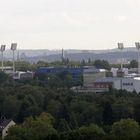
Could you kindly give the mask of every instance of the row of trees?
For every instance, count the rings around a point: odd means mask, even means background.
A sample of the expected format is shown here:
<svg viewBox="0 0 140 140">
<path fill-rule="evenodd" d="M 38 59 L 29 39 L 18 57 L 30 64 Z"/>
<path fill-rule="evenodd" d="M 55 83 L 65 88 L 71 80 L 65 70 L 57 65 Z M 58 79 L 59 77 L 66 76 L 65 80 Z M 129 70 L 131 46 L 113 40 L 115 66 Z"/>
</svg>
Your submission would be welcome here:
<svg viewBox="0 0 140 140">
<path fill-rule="evenodd" d="M 22 61 L 16 62 L 16 69 L 19 70 L 25 71 L 28 70 L 34 70 L 39 67 L 52 66 L 58 67 L 63 66 L 80 66 L 78 67 L 83 66 L 94 66 L 98 68 L 102 68 L 110 70 L 109 69 L 112 67 L 118 67 L 119 69 L 120 65 L 121 64 L 109 64 L 109 62 L 105 60 L 95 60 L 93 61 L 89 58 L 87 61 L 83 59 L 84 60 L 78 61 L 71 61 L 67 60 L 66 62 L 57 61 L 53 62 L 48 62 L 50 63 L 43 61 L 39 61 L 36 63 L 32 63 L 32 64 L 26 61 Z M 138 62 L 136 60 L 132 60 L 131 62 L 130 60 L 130 64 L 124 64 L 124 67 L 129 68 L 134 68 L 138 67 Z M 6 63 L 3 65 L 8 66 L 12 66 L 12 62 L 8 61 L 7 62 L 3 62 Z"/>
<path fill-rule="evenodd" d="M 36 70 L 36 68 L 40 67 L 44 67 L 51 66 L 55 67 L 68 66 L 68 67 L 71 66 L 71 67 L 80 66 L 78 67 L 89 65 L 96 66 L 94 67 L 101 68 L 110 69 L 110 65 L 107 61 L 103 60 L 99 60 L 91 61 L 90 59 L 87 61 L 84 60 L 84 59 L 80 61 L 67 61 L 67 63 L 65 62 L 58 61 L 47 63 L 49 62 L 39 61 L 36 63 L 34 63 L 32 64 L 26 61 L 22 61 L 16 62 L 16 70 L 26 71 L 27 70 Z M 8 61 L 3 63 L 5 64 L 3 65 L 8 66 L 12 66 L 12 62 Z"/>
<path fill-rule="evenodd" d="M 139 140 L 140 138 L 140 128 L 139 124 L 135 121 L 131 119 L 123 119 L 117 122 L 113 123 L 110 130 L 104 129 L 95 124 L 92 123 L 86 126 L 82 126 L 78 128 L 72 129 L 74 130 L 69 129 L 69 130 L 63 132 L 59 132 L 53 127 L 54 119 L 50 114 L 46 113 L 42 113 L 39 117 L 34 117 L 36 118 L 31 117 L 27 118 L 22 125 L 17 125 L 11 128 L 10 128 L 8 136 L 4 139 L 7 140 Z"/>
</svg>

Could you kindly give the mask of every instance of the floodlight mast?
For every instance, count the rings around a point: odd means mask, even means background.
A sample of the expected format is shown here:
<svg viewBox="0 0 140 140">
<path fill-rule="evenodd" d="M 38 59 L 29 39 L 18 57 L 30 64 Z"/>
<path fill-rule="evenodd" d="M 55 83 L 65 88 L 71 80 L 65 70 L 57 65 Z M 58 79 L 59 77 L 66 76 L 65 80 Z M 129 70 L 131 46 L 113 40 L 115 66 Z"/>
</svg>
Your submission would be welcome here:
<svg viewBox="0 0 140 140">
<path fill-rule="evenodd" d="M 118 49 L 121 50 L 121 70 L 123 70 L 123 51 L 124 47 L 123 43 L 118 43 Z"/>
<path fill-rule="evenodd" d="M 1 50 L 1 57 L 2 61 L 1 59 L 2 65 L 2 71 L 4 71 L 3 65 L 4 67 L 3 62 L 3 53 L 5 50 L 6 45 L 1 45 L 0 52 Z"/>
<path fill-rule="evenodd" d="M 135 42 L 136 49 L 138 50 L 137 54 L 138 64 L 138 74 L 140 74 L 140 43 L 139 42 Z"/>
<path fill-rule="evenodd" d="M 15 51 L 17 47 L 17 43 L 12 43 L 11 45 L 11 49 L 13 52 L 13 74 L 15 71 Z"/>
</svg>

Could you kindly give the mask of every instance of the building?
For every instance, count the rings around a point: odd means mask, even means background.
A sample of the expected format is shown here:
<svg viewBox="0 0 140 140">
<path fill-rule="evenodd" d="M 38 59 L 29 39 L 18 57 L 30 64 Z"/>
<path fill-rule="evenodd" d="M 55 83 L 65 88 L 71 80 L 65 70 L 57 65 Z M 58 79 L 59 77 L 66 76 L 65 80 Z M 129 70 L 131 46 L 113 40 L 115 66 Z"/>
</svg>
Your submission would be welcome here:
<svg viewBox="0 0 140 140">
<path fill-rule="evenodd" d="M 138 68 L 130 68 L 128 71 L 129 74 L 138 73 Z"/>
<path fill-rule="evenodd" d="M 114 88 L 120 90 L 120 89 L 123 90 L 127 90 L 129 92 L 133 92 L 135 90 L 135 86 L 134 79 L 133 77 L 122 77 L 124 78 L 119 78 L 116 80 L 114 80 L 113 87 Z"/>
<path fill-rule="evenodd" d="M 26 79 L 33 79 L 34 77 L 34 72 L 29 71 L 25 72 L 21 71 L 17 71 L 15 72 L 8 72 L 7 74 L 15 80 Z"/>
<path fill-rule="evenodd" d="M 0 128 L 1 138 L 4 139 L 7 134 L 8 136 L 8 130 L 10 127 L 15 125 L 15 122 L 12 120 L 8 120 L 4 118 L 2 119 L 1 117 L 0 122 Z"/>
<path fill-rule="evenodd" d="M 98 92 L 98 90 L 104 92 L 110 91 L 108 90 L 114 86 L 114 80 L 117 78 L 109 77 L 104 77 L 102 78 L 97 78 L 95 82 L 94 83 L 94 87 Z"/>
<path fill-rule="evenodd" d="M 34 73 L 29 71 L 25 72 L 19 71 L 15 71 L 17 72 L 11 73 L 12 75 L 10 76 L 14 77 L 12 78 L 16 80 L 23 79 L 33 79 L 34 75 Z"/>
<path fill-rule="evenodd" d="M 8 74 L 8 73 L 13 71 L 13 67 L 9 66 L 3 66 L 5 67 L 0 67 L 0 71 L 2 71 L 2 68 L 4 72 Z"/>
<path fill-rule="evenodd" d="M 130 69 L 130 70 L 126 68 L 123 68 L 123 70 L 119 70 L 118 68 L 112 68 L 111 71 L 106 72 L 106 77 L 98 78 L 97 77 L 95 81 L 94 82 L 94 87 L 95 89 L 99 89 L 103 91 L 107 91 L 108 88 L 108 91 L 110 87 L 111 87 L 118 90 L 125 90 L 129 92 L 137 91 L 135 92 L 139 93 L 140 91 L 140 78 L 138 74 L 136 72 L 135 74 L 136 70 L 137 69 Z"/>
<path fill-rule="evenodd" d="M 129 70 L 124 68 L 122 72 L 118 69 L 113 69 L 107 73 L 108 72 L 104 69 L 96 69 L 95 67 L 91 66 L 85 66 L 87 67 L 79 68 L 81 67 L 70 68 L 60 67 L 62 68 L 46 67 L 41 67 L 36 70 L 37 75 L 38 74 L 41 73 L 45 73 L 50 75 L 54 75 L 61 74 L 66 73 L 64 72 L 71 74 L 72 78 L 73 81 L 79 80 L 79 77 L 83 76 L 83 87 L 74 87 L 73 91 L 88 92 L 105 92 L 109 91 L 110 88 L 126 90 L 129 92 L 133 92 L 135 90 L 138 94 L 140 91 L 140 76 L 139 78 L 137 74 L 129 74 Z M 105 76 L 108 74 L 108 77 Z"/>
<path fill-rule="evenodd" d="M 80 79 L 83 74 L 83 68 L 79 67 L 57 67 L 59 68 L 55 67 L 41 67 L 36 70 L 36 75 L 40 73 L 45 73 L 49 75 L 56 75 L 64 73 L 67 73 L 71 75 L 72 76 L 72 80 L 76 81 Z"/>
<path fill-rule="evenodd" d="M 83 86 L 86 87 L 90 87 L 88 88 L 94 87 L 94 82 L 95 84 L 96 79 L 105 77 L 106 70 L 102 69 L 98 69 L 92 66 L 88 66 L 90 67 L 84 67 L 83 72 Z"/>
<path fill-rule="evenodd" d="M 108 72 L 113 74 L 110 76 L 113 77 L 122 77 L 126 75 L 128 75 L 129 71 L 128 68 L 124 68 L 121 70 L 118 68 L 110 68 L 112 69 Z"/>
<path fill-rule="evenodd" d="M 135 92 L 139 93 L 140 91 L 140 77 L 137 77 L 129 76 L 127 77 L 108 77 L 96 79 L 96 81 L 94 83 L 94 88 L 99 89 L 103 91 L 107 91 L 107 89 L 109 89 L 111 87 L 118 90 L 125 90 L 129 92 L 137 91 Z"/>
</svg>

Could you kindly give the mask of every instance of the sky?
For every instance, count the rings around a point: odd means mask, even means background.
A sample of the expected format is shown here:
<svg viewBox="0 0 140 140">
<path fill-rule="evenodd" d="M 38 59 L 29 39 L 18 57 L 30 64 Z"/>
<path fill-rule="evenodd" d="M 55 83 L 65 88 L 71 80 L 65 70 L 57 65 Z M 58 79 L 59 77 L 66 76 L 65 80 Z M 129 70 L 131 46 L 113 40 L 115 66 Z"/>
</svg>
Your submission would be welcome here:
<svg viewBox="0 0 140 140">
<path fill-rule="evenodd" d="M 60 49 L 62 48 L 67 49 L 88 49 L 92 50 L 105 49 L 109 49 L 116 48 L 118 42 L 123 42 L 125 47 L 135 47 L 134 44 L 135 42 L 140 41 L 140 0 L 0 0 L 0 44 L 6 44 L 8 49 L 13 42 L 18 42 L 18 49 Z"/>
</svg>

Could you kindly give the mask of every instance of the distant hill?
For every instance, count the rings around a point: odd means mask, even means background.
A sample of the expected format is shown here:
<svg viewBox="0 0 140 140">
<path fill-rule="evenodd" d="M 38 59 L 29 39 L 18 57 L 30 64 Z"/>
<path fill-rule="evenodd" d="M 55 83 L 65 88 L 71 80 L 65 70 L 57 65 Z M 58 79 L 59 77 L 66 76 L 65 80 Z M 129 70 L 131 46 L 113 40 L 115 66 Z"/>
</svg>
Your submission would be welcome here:
<svg viewBox="0 0 140 140">
<path fill-rule="evenodd" d="M 109 61 L 111 63 L 119 63 L 121 55 L 120 50 L 116 49 L 104 50 L 76 50 L 72 49 L 70 50 L 66 50 L 64 51 L 64 55 L 65 57 L 71 59 L 69 60 L 79 61 L 83 59 L 87 60 L 90 58 L 91 60 L 102 59 Z M 19 59 L 20 60 L 24 60 L 32 62 L 36 62 L 40 60 L 51 62 L 52 61 L 61 60 L 61 55 L 62 51 L 60 50 L 20 50 L 15 52 L 15 58 Z M 123 56 L 124 60 L 126 63 L 133 59 L 137 59 L 137 51 L 135 48 L 129 47 L 131 48 L 125 48 L 123 51 Z M 12 59 L 12 54 L 11 50 L 6 50 L 4 53 L 4 57 L 9 60 Z"/>
</svg>

